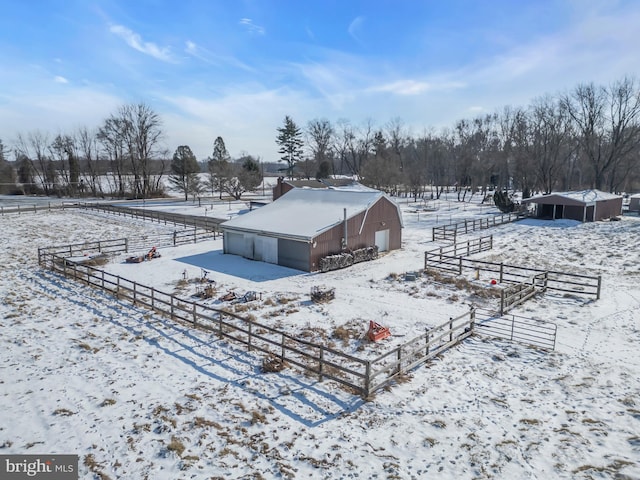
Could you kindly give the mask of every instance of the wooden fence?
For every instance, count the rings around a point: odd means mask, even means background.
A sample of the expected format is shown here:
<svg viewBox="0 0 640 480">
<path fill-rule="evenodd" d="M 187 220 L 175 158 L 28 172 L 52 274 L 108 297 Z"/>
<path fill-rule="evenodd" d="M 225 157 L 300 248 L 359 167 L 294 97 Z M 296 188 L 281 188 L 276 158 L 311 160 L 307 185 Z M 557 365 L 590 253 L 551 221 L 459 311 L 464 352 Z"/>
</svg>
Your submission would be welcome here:
<svg viewBox="0 0 640 480">
<path fill-rule="evenodd" d="M 68 245 L 38 248 L 38 259 L 41 264 L 43 256 L 53 254 L 66 257 L 82 256 L 93 253 L 99 253 L 108 254 L 137 252 L 141 254 L 145 253 L 153 246 L 158 248 L 171 247 L 207 240 L 215 237 L 215 232 L 205 231 L 194 228 L 185 230 L 177 230 L 172 233 L 138 236 L 134 238 L 124 238 L 107 240 L 89 241 Z"/>
<path fill-rule="evenodd" d="M 25 204 L 18 204 L 14 205 L 0 206 L 0 216 L 3 216 L 7 214 L 19 214 L 36 213 L 57 210 L 62 210 L 79 207 L 77 203 L 69 202 L 53 203 L 49 202 L 46 204 L 35 204 L 31 205 Z"/>
<path fill-rule="evenodd" d="M 116 251 L 127 248 L 126 238 L 112 242 L 93 242 L 57 247 L 39 248 L 38 257 L 41 266 L 92 287 L 100 289 L 134 305 L 150 309 L 175 321 L 180 321 L 216 333 L 220 338 L 246 345 L 249 351 L 256 350 L 277 358 L 282 362 L 316 375 L 321 379 L 327 378 L 341 384 L 366 398 L 379 389 L 394 382 L 397 377 L 419 366 L 472 334 L 474 323 L 474 310 L 431 329 L 422 335 L 373 360 L 364 360 L 322 345 L 297 338 L 287 333 L 227 311 L 175 296 L 104 271 L 94 266 L 67 261 L 67 257 L 92 252 Z"/>
<path fill-rule="evenodd" d="M 466 220 L 451 224 L 432 227 L 432 241 L 448 241 L 455 242 L 458 234 L 467 234 L 478 230 L 482 230 L 523 219 L 528 217 L 528 213 L 519 212 L 515 213 L 501 214 L 486 218 Z"/>
<path fill-rule="evenodd" d="M 369 362 L 365 379 L 368 383 L 367 388 L 372 392 L 391 384 L 396 381 L 399 376 L 408 372 L 425 363 L 473 334 L 475 321 L 475 309 L 472 308 L 469 312 L 459 316 L 428 330 L 423 334 Z"/>
<path fill-rule="evenodd" d="M 429 258 L 434 257 L 441 260 L 444 256 L 454 256 L 452 257 L 467 256 L 484 251 L 492 250 L 493 246 L 493 237 L 491 234 L 490 236 L 480 237 L 463 242 L 455 242 L 443 247 L 440 247 L 431 251 L 425 252 L 425 269 Z"/>
<path fill-rule="evenodd" d="M 515 341 L 539 348 L 550 350 L 555 350 L 557 330 L 557 325 L 552 323 L 509 314 L 503 315 L 489 310 L 477 309 L 476 314 L 475 332 L 481 335 L 507 339 L 511 341 Z"/>
<path fill-rule="evenodd" d="M 535 275 L 528 281 L 510 285 L 501 290 L 500 313 L 502 315 L 511 309 L 523 303 L 537 294 L 546 291 L 548 280 L 548 272 L 544 272 Z"/>
<path fill-rule="evenodd" d="M 227 220 L 220 218 L 181 214 L 141 208 L 134 208 L 118 205 L 98 203 L 85 203 L 79 205 L 81 208 L 100 211 L 122 216 L 127 216 L 138 219 L 167 224 L 171 224 L 185 228 L 190 227 L 218 233 L 220 232 L 219 224 Z"/>
<path fill-rule="evenodd" d="M 478 277 L 482 271 L 488 273 L 499 283 L 521 283 L 540 273 L 547 273 L 547 289 L 557 291 L 574 294 L 590 296 L 600 299 L 601 288 L 601 275 L 593 276 L 519 266 L 500 263 L 476 260 L 448 255 L 429 254 L 425 256 L 425 269 L 429 268 L 452 272 L 461 275 L 464 269 L 474 270 Z"/>
</svg>

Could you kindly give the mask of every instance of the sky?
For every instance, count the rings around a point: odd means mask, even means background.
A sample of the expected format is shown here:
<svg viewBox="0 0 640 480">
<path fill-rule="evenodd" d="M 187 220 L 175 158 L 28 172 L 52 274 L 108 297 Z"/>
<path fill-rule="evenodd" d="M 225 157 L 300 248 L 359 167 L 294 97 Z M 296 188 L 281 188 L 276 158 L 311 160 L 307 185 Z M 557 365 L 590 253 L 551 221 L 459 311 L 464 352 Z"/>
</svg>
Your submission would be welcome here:
<svg viewBox="0 0 640 480">
<path fill-rule="evenodd" d="M 0 139 L 10 147 L 18 135 L 38 130 L 52 135 L 72 133 L 81 127 L 96 128 L 122 105 L 146 102 L 163 121 L 164 145 L 172 154 L 179 145 L 189 145 L 200 161 L 211 155 L 215 138 L 221 135 L 232 157 L 246 152 L 268 162 L 277 160 L 276 130 L 288 114 L 302 129 L 312 119 L 346 120 L 357 126 L 370 122 L 380 129 L 399 119 L 407 132 L 418 135 L 427 129 L 453 126 L 454 121 L 500 110 L 506 105 L 525 106 L 538 96 L 566 92 L 583 81 L 606 85 L 625 76 L 635 76 L 640 69 L 636 34 L 640 19 L 640 2 L 587 0 L 395 1 L 185 0 L 177 2 L 158 0 L 3 0 L 0 25 Z"/>
</svg>

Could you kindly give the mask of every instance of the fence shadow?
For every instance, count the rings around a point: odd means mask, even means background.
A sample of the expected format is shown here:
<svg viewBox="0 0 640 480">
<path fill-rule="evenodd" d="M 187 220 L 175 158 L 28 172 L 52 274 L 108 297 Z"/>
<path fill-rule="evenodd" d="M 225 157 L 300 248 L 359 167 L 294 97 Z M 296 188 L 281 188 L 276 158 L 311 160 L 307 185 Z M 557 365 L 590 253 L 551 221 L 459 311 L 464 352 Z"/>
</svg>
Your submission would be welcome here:
<svg viewBox="0 0 640 480">
<path fill-rule="evenodd" d="M 245 279 L 256 282 L 262 282 L 286 278 L 301 275 L 308 275 L 308 273 L 302 271 L 280 266 L 257 261 L 250 260 L 236 255 L 224 254 L 222 250 L 214 250 L 209 252 L 175 259 L 176 261 L 199 267 L 209 271 L 216 272 Z"/>
</svg>

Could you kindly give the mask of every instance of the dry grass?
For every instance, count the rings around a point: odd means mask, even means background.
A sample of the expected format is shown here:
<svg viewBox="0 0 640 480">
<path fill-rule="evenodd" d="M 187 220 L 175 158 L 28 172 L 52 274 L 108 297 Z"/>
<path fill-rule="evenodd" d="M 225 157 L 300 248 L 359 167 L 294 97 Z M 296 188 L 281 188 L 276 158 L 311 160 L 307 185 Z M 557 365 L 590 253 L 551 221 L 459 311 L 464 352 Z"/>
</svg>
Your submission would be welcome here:
<svg viewBox="0 0 640 480">
<path fill-rule="evenodd" d="M 83 464 L 97 477 L 101 480 L 111 480 L 109 476 L 105 474 L 102 470 L 103 466 L 97 462 L 92 454 L 86 454 L 83 460 Z"/>
<path fill-rule="evenodd" d="M 59 408 L 54 411 L 53 414 L 59 416 L 70 416 L 75 414 L 75 412 L 73 412 L 67 409 L 63 408 Z"/>
<path fill-rule="evenodd" d="M 171 441 L 167 446 L 167 450 L 174 452 L 179 456 L 182 457 L 182 455 L 186 448 L 182 442 L 181 440 L 174 436 L 171 437 Z"/>
<path fill-rule="evenodd" d="M 101 407 L 110 406 L 116 404 L 116 400 L 111 398 L 106 398 L 108 399 L 103 400 L 101 404 L 100 405 Z"/>
<path fill-rule="evenodd" d="M 276 373 L 284 370 L 287 366 L 286 362 L 279 357 L 275 355 L 270 355 L 264 358 L 262 364 L 262 373 Z"/>
</svg>

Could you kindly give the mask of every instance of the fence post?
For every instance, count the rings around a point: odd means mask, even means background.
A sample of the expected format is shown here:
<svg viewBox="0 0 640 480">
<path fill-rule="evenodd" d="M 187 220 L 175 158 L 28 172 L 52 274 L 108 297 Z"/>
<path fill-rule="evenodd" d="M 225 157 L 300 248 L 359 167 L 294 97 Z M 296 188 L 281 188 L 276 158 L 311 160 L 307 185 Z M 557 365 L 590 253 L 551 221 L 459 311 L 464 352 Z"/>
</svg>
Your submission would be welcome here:
<svg viewBox="0 0 640 480">
<path fill-rule="evenodd" d="M 152 310 L 155 310 L 154 299 L 154 294 L 155 290 L 152 286 L 150 293 L 151 301 L 151 306 Z"/>
<path fill-rule="evenodd" d="M 402 369 L 401 363 L 402 359 L 402 355 L 401 350 L 402 352 L 402 348 L 400 345 L 397 349 L 397 368 L 396 373 L 399 374 L 401 373 Z"/>
<path fill-rule="evenodd" d="M 599 300 L 600 299 L 601 289 L 602 276 L 600 275 L 598 275 L 597 293 L 597 300 Z"/>
<path fill-rule="evenodd" d="M 252 349 L 251 345 L 252 333 L 252 325 L 249 321 L 248 326 L 248 341 L 247 343 L 248 347 L 248 351 L 251 351 Z"/>
<path fill-rule="evenodd" d="M 453 319 L 454 318 L 450 317 L 449 325 L 450 333 L 450 342 L 452 341 L 453 337 Z"/>
<path fill-rule="evenodd" d="M 425 356 L 427 357 L 429 356 L 430 346 L 429 341 L 430 343 L 430 336 L 428 328 L 425 335 L 426 341 L 426 352 Z"/>
<path fill-rule="evenodd" d="M 125 238 L 125 253 L 128 253 L 129 251 L 128 242 L 128 238 Z"/>
<path fill-rule="evenodd" d="M 319 377 L 319 381 L 323 381 L 323 370 L 324 352 L 324 348 L 321 344 L 319 347 L 320 351 L 319 352 L 319 365 L 318 369 Z"/>
<path fill-rule="evenodd" d="M 500 265 L 499 276 L 499 281 L 502 285 L 503 281 L 503 269 L 504 265 L 501 261 Z"/>
<path fill-rule="evenodd" d="M 463 274 L 462 273 L 462 259 L 463 261 L 462 257 L 459 257 L 459 275 Z"/>
<path fill-rule="evenodd" d="M 137 283 L 135 282 L 133 282 L 133 304 L 135 307 L 136 303 L 136 289 Z"/>
<path fill-rule="evenodd" d="M 501 316 L 504 315 L 505 301 L 505 289 L 501 290 L 500 310 L 500 314 Z"/>
<path fill-rule="evenodd" d="M 196 302 L 193 302 L 193 308 L 192 312 L 193 318 L 193 325 L 196 326 L 197 326 L 197 317 L 196 306 Z M 250 329 L 250 326 L 249 327 Z"/>
<path fill-rule="evenodd" d="M 470 331 L 473 332 L 475 328 L 475 315 L 476 317 L 475 307 L 473 306 L 471 306 L 470 313 Z"/>
<path fill-rule="evenodd" d="M 365 399 L 369 397 L 371 392 L 370 390 L 371 384 L 370 386 L 371 366 L 371 361 L 367 359 L 365 366 L 364 390 L 364 395 Z"/>
<path fill-rule="evenodd" d="M 170 315 L 172 320 L 174 320 L 174 297 L 172 294 L 170 297 Z"/>
</svg>

